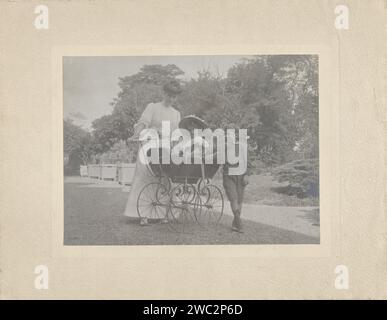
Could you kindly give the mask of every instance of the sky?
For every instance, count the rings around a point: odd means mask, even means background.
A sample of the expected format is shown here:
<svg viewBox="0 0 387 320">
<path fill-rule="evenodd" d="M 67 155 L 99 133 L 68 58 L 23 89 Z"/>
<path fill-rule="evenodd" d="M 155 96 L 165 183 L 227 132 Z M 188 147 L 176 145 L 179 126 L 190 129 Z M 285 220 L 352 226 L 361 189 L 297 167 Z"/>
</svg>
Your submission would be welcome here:
<svg viewBox="0 0 387 320">
<path fill-rule="evenodd" d="M 138 57 L 132 56 L 118 57 L 63 57 L 63 77 L 64 117 L 73 119 L 74 123 L 79 125 L 86 129 L 90 129 L 93 120 L 111 112 L 113 107 L 110 104 L 119 91 L 118 81 L 118 77 L 129 76 L 137 73 L 144 64 L 160 64 L 162 65 L 173 64 L 177 65 L 181 70 L 185 72 L 184 78 L 188 80 L 192 78 L 197 78 L 197 71 L 207 70 L 227 76 L 228 69 L 242 58 L 248 58 L 249 56 L 228 55 L 230 56 L 146 56 Z"/>
</svg>

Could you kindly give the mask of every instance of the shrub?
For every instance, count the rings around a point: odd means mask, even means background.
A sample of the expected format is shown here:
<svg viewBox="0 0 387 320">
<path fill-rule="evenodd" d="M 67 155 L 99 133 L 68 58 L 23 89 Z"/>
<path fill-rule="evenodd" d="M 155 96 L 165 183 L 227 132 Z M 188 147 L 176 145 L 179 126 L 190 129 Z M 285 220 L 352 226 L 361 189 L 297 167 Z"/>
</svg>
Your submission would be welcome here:
<svg viewBox="0 0 387 320">
<path fill-rule="evenodd" d="M 300 198 L 313 197 L 319 197 L 319 164 L 318 159 L 305 159 L 303 160 L 297 160 L 280 166 L 273 169 L 273 177 L 279 182 L 288 182 L 287 186 L 274 188 L 275 191 L 281 193 L 285 193 L 289 195 L 295 195 Z"/>
</svg>

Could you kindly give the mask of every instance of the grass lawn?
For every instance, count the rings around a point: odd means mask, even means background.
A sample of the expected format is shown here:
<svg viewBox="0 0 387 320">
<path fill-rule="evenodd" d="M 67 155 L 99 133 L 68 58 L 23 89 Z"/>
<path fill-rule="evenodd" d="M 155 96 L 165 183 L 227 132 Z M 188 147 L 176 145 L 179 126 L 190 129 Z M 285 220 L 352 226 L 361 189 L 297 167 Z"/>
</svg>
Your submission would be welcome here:
<svg viewBox="0 0 387 320">
<path fill-rule="evenodd" d="M 286 186 L 286 183 L 279 183 L 274 180 L 270 174 L 262 174 L 258 175 L 253 175 L 249 177 L 249 185 L 246 187 L 244 197 L 244 202 L 249 203 L 255 203 L 264 205 L 285 206 L 299 207 L 310 206 L 319 206 L 319 198 L 308 198 L 300 199 L 295 196 L 291 196 L 284 194 L 279 193 L 274 191 L 274 187 L 275 188 Z M 217 173 L 212 182 L 217 185 L 223 189 L 221 175 Z"/>
<path fill-rule="evenodd" d="M 65 183 L 64 188 L 64 245 L 143 245 L 210 244 L 287 244 L 318 243 L 318 239 L 294 232 L 250 221 L 245 221 L 245 232 L 242 234 L 231 232 L 230 227 L 232 218 L 224 215 L 220 224 L 206 229 L 194 224 L 192 233 L 180 234 L 173 231 L 167 225 L 157 224 L 146 227 L 139 226 L 138 219 L 130 219 L 122 215 L 128 197 L 128 193 L 123 192 L 121 188 L 106 188 L 102 187 L 94 188 L 82 183 Z M 265 201 L 263 195 L 248 191 L 250 185 L 246 191 L 247 201 Z M 269 200 L 276 204 L 277 199 L 274 197 Z M 251 185 L 256 184 L 253 179 Z"/>
</svg>

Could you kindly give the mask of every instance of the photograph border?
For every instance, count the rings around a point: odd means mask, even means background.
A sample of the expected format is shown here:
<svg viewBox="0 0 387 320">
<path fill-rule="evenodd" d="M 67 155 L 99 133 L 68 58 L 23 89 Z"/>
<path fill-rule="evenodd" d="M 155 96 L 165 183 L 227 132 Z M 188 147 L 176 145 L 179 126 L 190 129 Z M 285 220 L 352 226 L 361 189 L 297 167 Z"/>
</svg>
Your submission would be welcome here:
<svg viewBox="0 0 387 320">
<path fill-rule="evenodd" d="M 238 45 L 228 46 L 192 46 L 151 45 L 147 46 L 57 46 L 52 48 L 52 82 L 53 86 L 52 97 L 52 168 L 51 184 L 52 252 L 52 257 L 120 257 L 131 258 L 154 257 L 171 257 L 190 258 L 205 257 L 218 258 L 235 257 L 278 258 L 330 257 L 332 253 L 332 232 L 334 228 L 340 228 L 341 223 L 333 224 L 332 217 L 340 218 L 339 161 L 339 94 L 334 90 L 338 90 L 339 76 L 339 67 L 333 67 L 337 62 L 337 56 L 331 46 L 298 45 L 294 46 L 242 46 Z M 64 208 L 63 187 L 64 183 L 63 166 L 63 57 L 68 56 L 142 56 L 205 55 L 265 55 L 300 54 L 315 54 L 319 56 L 319 153 L 320 207 L 320 244 L 288 244 L 272 245 L 268 244 L 228 245 L 108 245 L 104 246 L 92 245 L 67 246 L 63 244 L 64 238 Z"/>
</svg>

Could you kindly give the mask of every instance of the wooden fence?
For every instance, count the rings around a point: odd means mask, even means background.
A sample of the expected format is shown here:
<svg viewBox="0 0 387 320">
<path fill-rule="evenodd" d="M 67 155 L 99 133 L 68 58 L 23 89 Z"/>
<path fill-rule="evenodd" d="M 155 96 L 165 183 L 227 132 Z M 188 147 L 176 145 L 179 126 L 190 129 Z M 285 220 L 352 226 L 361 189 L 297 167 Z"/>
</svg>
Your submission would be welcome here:
<svg viewBox="0 0 387 320">
<path fill-rule="evenodd" d="M 117 181 L 121 184 L 125 185 L 127 184 L 131 184 L 134 175 L 135 167 L 135 163 L 124 163 L 120 164 L 100 164 L 80 165 L 80 177 L 88 177 L 101 180 L 108 180 Z"/>
</svg>

